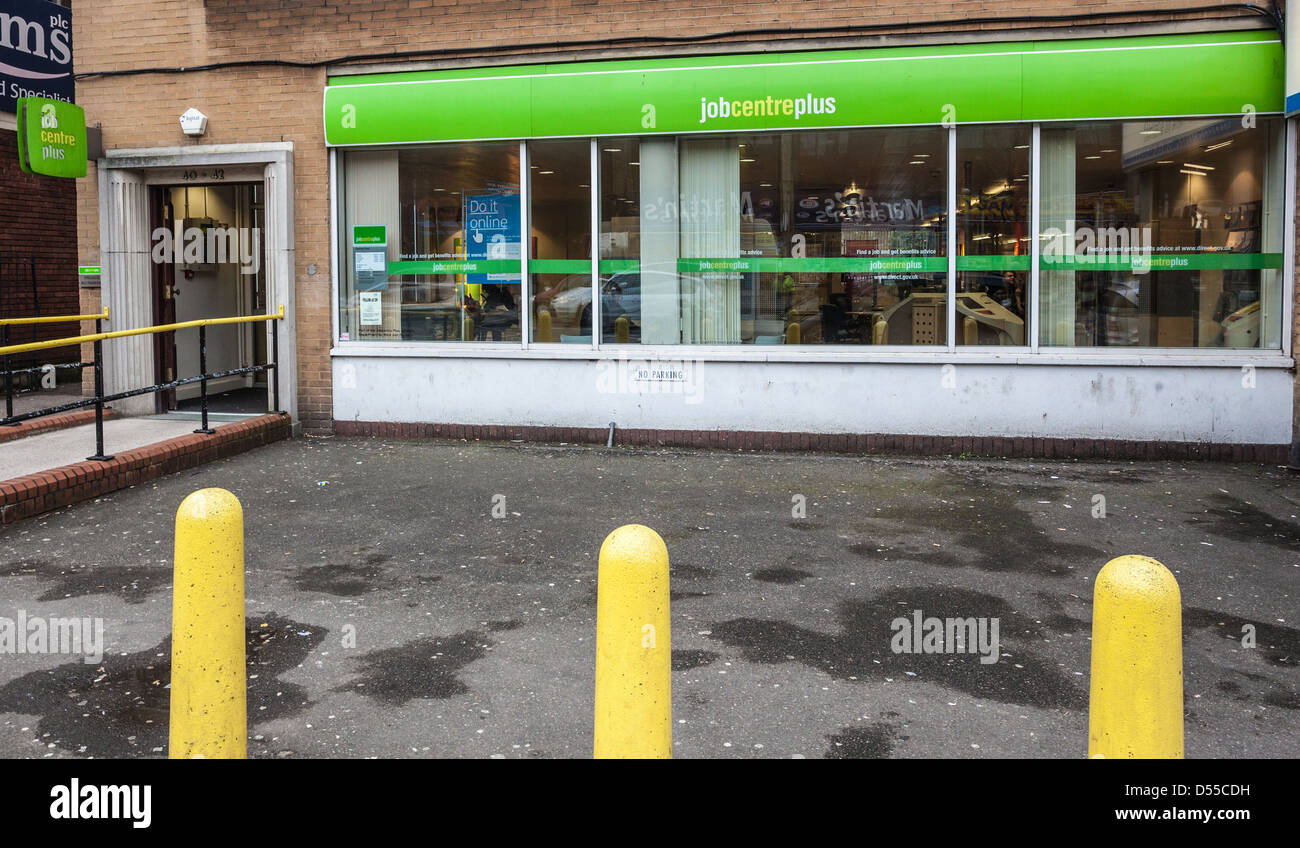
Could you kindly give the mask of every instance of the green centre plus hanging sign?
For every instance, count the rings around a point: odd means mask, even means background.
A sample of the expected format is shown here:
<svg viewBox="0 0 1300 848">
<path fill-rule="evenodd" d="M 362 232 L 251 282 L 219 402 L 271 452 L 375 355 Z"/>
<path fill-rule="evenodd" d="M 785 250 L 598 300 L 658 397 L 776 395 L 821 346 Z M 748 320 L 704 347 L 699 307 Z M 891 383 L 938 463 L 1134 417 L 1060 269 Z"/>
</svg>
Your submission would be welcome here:
<svg viewBox="0 0 1300 848">
<path fill-rule="evenodd" d="M 87 172 L 87 143 L 84 110 L 75 104 L 46 98 L 29 97 L 17 99 L 17 132 L 20 166 L 24 172 L 54 177 L 73 178 L 84 177 Z"/>
</svg>

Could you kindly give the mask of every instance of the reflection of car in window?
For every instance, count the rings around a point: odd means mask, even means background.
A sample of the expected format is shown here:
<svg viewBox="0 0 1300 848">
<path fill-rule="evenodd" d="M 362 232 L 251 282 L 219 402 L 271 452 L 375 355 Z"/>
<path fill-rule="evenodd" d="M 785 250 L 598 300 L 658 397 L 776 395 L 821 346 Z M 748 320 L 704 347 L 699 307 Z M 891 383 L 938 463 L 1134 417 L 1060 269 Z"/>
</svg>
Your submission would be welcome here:
<svg viewBox="0 0 1300 848">
<path fill-rule="evenodd" d="M 657 289 L 673 300 L 669 308 L 673 310 L 680 309 L 677 301 L 678 283 L 677 275 L 660 271 L 623 271 L 601 278 L 601 291 L 602 335 L 610 337 L 615 334 L 617 320 L 625 315 L 629 322 L 629 342 L 639 342 L 641 334 L 642 304 L 642 274 L 650 274 L 655 282 L 664 284 Z M 582 334 L 590 334 L 592 325 L 591 288 L 584 277 L 582 283 L 552 296 L 548 300 L 558 326 L 576 326 Z"/>
</svg>

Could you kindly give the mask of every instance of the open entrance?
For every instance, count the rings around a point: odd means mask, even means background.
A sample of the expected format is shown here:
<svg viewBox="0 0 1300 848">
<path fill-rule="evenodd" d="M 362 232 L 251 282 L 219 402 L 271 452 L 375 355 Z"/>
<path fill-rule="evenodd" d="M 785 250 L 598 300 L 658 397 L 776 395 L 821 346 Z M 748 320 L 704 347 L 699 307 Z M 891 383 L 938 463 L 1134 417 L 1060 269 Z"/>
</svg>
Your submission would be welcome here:
<svg viewBox="0 0 1300 848">
<path fill-rule="evenodd" d="M 264 211 L 264 185 L 256 182 L 156 186 L 152 190 L 154 323 L 167 324 L 203 319 L 255 315 L 267 313 Z M 206 327 L 206 372 L 221 373 L 267 362 L 266 333 L 262 324 L 233 324 Z M 208 382 L 208 408 L 211 415 L 243 416 L 268 412 L 267 372 L 218 377 Z M 162 383 L 201 374 L 199 328 L 188 328 L 155 336 L 156 380 Z M 195 383 L 158 393 L 158 412 L 199 416 L 201 386 Z"/>
</svg>

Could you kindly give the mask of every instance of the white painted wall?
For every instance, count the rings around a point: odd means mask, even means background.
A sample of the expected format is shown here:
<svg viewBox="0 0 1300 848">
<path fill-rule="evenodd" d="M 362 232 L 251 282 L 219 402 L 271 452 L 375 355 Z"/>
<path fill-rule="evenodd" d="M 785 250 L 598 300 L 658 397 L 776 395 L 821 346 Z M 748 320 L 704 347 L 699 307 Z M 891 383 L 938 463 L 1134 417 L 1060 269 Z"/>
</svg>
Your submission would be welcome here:
<svg viewBox="0 0 1300 848">
<path fill-rule="evenodd" d="M 621 428 L 870 433 L 1179 441 L 1256 444 L 1289 444 L 1292 426 L 1292 376 L 1283 368 L 1256 367 L 1253 388 L 1244 387 L 1242 368 L 1139 365 L 1091 365 L 957 364 L 947 387 L 942 364 L 799 362 L 686 361 L 687 384 L 656 384 L 661 391 L 617 376 L 637 360 L 384 356 L 343 355 L 336 351 L 333 361 L 334 413 L 335 420 L 511 425 L 607 427 L 612 420 Z"/>
</svg>

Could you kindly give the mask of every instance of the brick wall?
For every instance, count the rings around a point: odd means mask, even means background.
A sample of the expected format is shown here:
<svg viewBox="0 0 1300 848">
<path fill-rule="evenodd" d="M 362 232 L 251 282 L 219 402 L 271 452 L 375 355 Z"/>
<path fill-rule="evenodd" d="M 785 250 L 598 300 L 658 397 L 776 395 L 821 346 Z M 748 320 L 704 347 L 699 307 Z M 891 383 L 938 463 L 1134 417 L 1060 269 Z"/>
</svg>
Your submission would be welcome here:
<svg viewBox="0 0 1300 848">
<path fill-rule="evenodd" d="M 1109 17 L 1087 22 L 1119 24 L 1169 19 L 1162 11 L 1193 5 L 1187 0 L 1082 1 L 1067 5 L 1041 0 L 952 0 L 926 4 L 888 0 L 801 0 L 741 2 L 734 0 L 404 0 L 106 0 L 73 8 L 78 73 L 268 59 L 315 61 L 371 53 L 450 48 L 478 65 L 492 61 L 475 49 L 500 46 L 533 58 L 561 50 L 566 58 L 591 58 L 601 52 L 557 44 L 569 40 L 703 35 L 747 29 L 772 29 L 774 34 L 743 37 L 746 44 L 787 36 L 790 28 L 890 25 L 892 34 L 921 31 L 943 37 L 964 31 L 1015 28 L 1015 24 L 992 24 L 990 18 L 1023 15 L 1101 14 Z M 300 418 L 306 432 L 325 432 L 332 427 L 329 349 L 331 324 L 328 183 L 328 158 L 323 143 L 320 113 L 324 68 L 265 67 L 78 79 L 78 98 L 91 124 L 101 122 L 106 149 L 288 140 L 294 142 L 297 339 Z M 81 262 L 99 263 L 96 183 L 93 169 L 78 185 Z M 208 134 L 198 142 L 181 135 L 176 118 L 191 105 L 210 116 Z M 1192 15 L 1196 18 L 1234 18 L 1251 26 L 1266 20 L 1239 8 Z M 689 48 L 653 40 L 637 46 L 665 56 Z M 98 293 L 83 293 L 82 309 L 98 310 Z M 926 21 L 962 21 L 952 26 L 923 28 Z M 313 277 L 305 273 L 309 263 L 320 269 Z M 456 61 L 455 52 L 438 59 Z"/>
<path fill-rule="evenodd" d="M 1068 4 L 1038 0 L 944 0 L 923 4 L 902 0 L 635 0 L 186 0 L 109 0 L 75 6 L 75 42 L 79 70 L 101 70 L 265 58 L 268 54 L 298 60 L 319 60 L 364 53 L 430 48 L 520 44 L 547 45 L 558 41 L 662 35 L 693 36 L 740 30 L 885 25 L 903 32 L 929 21 L 970 22 L 948 29 L 981 28 L 980 20 L 1020 16 L 1103 15 L 1102 21 L 1159 20 L 1161 10 L 1214 4 L 1187 0 L 1081 0 Z M 1241 10 L 1220 10 L 1201 17 L 1250 14 Z"/>
<path fill-rule="evenodd" d="M 177 75 L 149 75 L 78 81 L 78 101 L 85 109 L 88 124 L 102 123 L 105 149 L 289 141 L 294 142 L 296 287 L 299 417 L 309 433 L 327 431 L 331 423 L 329 343 L 331 333 L 328 160 L 322 137 L 320 103 L 325 82 L 323 69 L 248 68 Z M 91 166 L 87 178 L 77 181 L 81 254 L 84 263 L 100 263 L 97 178 Z M 208 131 L 200 140 L 182 135 L 177 118 L 192 105 L 209 116 Z M 99 307 L 99 292 L 85 292 L 81 306 L 95 312 Z M 318 274 L 307 275 L 306 265 L 318 265 Z"/>
<path fill-rule="evenodd" d="M 74 181 L 22 173 L 18 162 L 17 135 L 13 130 L 0 129 L 0 317 L 28 317 L 36 314 L 38 303 L 40 315 L 75 314 L 79 312 L 77 275 L 76 216 L 76 194 Z M 35 339 L 43 340 L 77 335 L 78 324 L 36 324 Z M 41 363 L 75 361 L 76 348 L 64 348 L 32 355 Z M 33 340 L 33 328 L 24 326 L 11 328 L 11 343 L 26 343 Z M 32 291 L 30 261 L 34 254 L 37 288 L 35 296 Z M 15 358 L 14 367 L 27 367 L 27 354 Z"/>
</svg>

